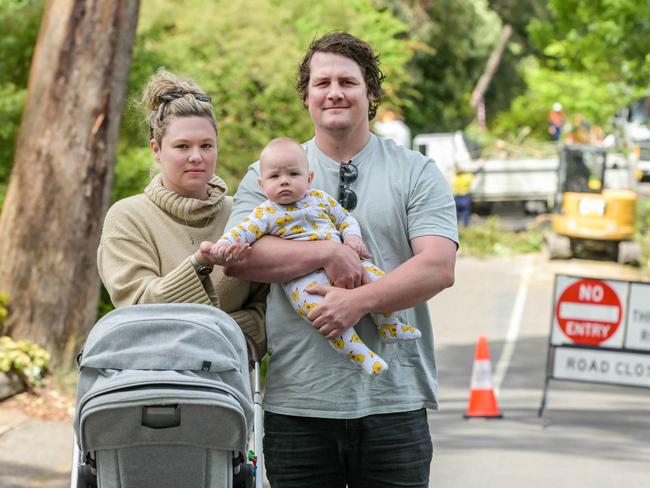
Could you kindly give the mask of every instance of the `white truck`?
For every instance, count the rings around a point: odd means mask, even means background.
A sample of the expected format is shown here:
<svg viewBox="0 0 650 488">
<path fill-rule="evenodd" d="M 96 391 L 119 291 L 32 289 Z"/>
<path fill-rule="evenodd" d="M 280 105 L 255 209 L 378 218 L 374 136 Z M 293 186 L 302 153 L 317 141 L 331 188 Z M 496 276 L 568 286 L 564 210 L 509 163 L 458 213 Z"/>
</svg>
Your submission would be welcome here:
<svg viewBox="0 0 650 488">
<path fill-rule="evenodd" d="M 455 176 L 457 165 L 465 170 L 474 171 L 481 168 L 473 179 L 471 189 L 474 202 L 487 205 L 498 202 L 523 202 L 529 212 L 543 212 L 552 208 L 557 190 L 558 158 L 501 160 L 497 159 L 472 159 L 468 150 L 461 130 L 451 133 L 418 134 L 413 140 L 413 149 L 421 152 L 434 160 L 450 184 Z"/>
</svg>

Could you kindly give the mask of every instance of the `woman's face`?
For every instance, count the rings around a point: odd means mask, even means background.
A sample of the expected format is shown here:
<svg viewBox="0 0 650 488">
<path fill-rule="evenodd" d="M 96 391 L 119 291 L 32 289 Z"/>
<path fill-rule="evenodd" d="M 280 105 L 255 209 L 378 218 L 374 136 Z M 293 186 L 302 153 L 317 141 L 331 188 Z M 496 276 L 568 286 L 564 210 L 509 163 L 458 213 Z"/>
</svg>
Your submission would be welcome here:
<svg viewBox="0 0 650 488">
<path fill-rule="evenodd" d="M 152 138 L 150 145 L 155 158 L 161 165 L 162 181 L 165 188 L 182 196 L 204 200 L 208 198 L 208 182 L 215 173 L 217 153 L 216 131 L 208 118 L 199 116 L 172 118 L 160 145 Z"/>
</svg>

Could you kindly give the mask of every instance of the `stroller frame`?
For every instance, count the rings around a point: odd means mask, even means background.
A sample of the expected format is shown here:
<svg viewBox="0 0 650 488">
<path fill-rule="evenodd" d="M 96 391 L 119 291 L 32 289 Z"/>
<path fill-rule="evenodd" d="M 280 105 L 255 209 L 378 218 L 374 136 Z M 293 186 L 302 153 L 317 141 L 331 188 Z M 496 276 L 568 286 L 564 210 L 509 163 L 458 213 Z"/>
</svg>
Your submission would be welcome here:
<svg viewBox="0 0 650 488">
<path fill-rule="evenodd" d="M 211 306 L 186 304 L 158 304 L 126 307 L 109 313 L 94 326 L 78 359 L 80 374 L 77 395 L 71 488 L 96 487 L 99 479 L 100 486 L 142 486 L 142 476 L 138 473 L 140 465 L 154 471 L 152 483 L 163 487 L 165 469 L 186 470 L 204 486 L 225 486 L 221 480 L 232 480 L 234 488 L 262 488 L 264 477 L 262 439 L 263 435 L 259 353 L 253 340 L 243 334 L 236 323 L 225 313 Z M 246 451 L 252 438 L 257 456 L 247 455 L 252 464 L 246 463 Z M 232 452 L 230 462 L 223 453 Z M 198 462 L 199 472 L 191 467 Z M 253 372 L 252 383 L 249 370 Z"/>
</svg>

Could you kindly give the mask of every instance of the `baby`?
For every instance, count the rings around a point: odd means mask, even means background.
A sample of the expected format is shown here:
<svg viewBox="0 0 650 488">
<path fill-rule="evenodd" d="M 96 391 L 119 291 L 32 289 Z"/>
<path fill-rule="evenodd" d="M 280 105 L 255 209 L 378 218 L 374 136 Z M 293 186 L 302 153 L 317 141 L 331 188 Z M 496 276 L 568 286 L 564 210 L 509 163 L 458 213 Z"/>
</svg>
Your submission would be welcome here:
<svg viewBox="0 0 650 488">
<path fill-rule="evenodd" d="M 249 246 L 265 234 L 296 240 L 336 240 L 353 248 L 362 259 L 362 264 L 370 280 L 378 280 L 385 273 L 365 258 L 370 256 L 362 240 L 358 222 L 328 193 L 309 188 L 314 174 L 309 170 L 307 154 L 299 144 L 288 138 L 279 138 L 271 141 L 263 150 L 260 159 L 260 173 L 259 184 L 268 198 L 237 226 L 227 231 L 214 245 L 210 252 L 224 264 L 231 264 L 245 255 Z M 336 350 L 358 365 L 369 375 L 378 375 L 388 369 L 386 362 L 364 344 L 352 327 L 341 335 L 329 341 Z M 313 285 L 332 285 L 322 269 L 281 285 L 294 309 L 306 320 L 310 310 L 319 304 L 323 297 L 306 293 L 306 289 Z M 387 343 L 420 338 L 421 334 L 417 329 L 401 322 L 394 313 L 370 313 L 371 318 L 376 325 L 381 339 Z"/>
</svg>

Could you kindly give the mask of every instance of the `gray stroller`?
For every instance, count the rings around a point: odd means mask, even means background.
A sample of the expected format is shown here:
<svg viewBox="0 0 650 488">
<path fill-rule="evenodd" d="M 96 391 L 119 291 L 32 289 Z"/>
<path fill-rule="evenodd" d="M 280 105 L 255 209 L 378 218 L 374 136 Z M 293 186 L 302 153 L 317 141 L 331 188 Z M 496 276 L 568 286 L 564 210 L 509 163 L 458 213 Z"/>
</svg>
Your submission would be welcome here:
<svg viewBox="0 0 650 488">
<path fill-rule="evenodd" d="M 252 340 L 247 340 L 236 323 L 225 313 L 211 306 L 184 304 L 133 305 L 115 310 L 99 320 L 90 333 L 78 359 L 80 371 L 75 420 L 75 448 L 71 484 L 72 488 L 109 487 L 123 488 L 172 487 L 210 487 L 219 488 L 263 486 L 261 407 L 259 381 L 259 357 Z M 251 394 L 247 345 L 255 367 L 254 398 Z M 256 457 L 246 451 L 254 429 Z"/>
</svg>

